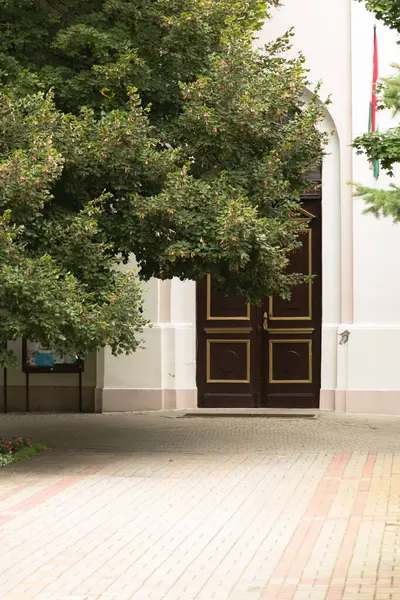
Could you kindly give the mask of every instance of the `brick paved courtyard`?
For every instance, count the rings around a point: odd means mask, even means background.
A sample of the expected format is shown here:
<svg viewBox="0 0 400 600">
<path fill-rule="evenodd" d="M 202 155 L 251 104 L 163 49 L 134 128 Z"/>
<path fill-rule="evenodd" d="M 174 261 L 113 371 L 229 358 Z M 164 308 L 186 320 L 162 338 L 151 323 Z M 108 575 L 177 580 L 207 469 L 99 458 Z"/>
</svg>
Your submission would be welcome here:
<svg viewBox="0 0 400 600">
<path fill-rule="evenodd" d="M 315 419 L 219 418 L 181 418 L 179 413 L 103 415 L 0 415 L 0 436 L 25 435 L 53 447 L 46 455 L 0 471 L 0 600 L 126 600 L 131 599 L 200 600 L 400 600 L 400 418 L 359 417 L 322 414 Z"/>
</svg>

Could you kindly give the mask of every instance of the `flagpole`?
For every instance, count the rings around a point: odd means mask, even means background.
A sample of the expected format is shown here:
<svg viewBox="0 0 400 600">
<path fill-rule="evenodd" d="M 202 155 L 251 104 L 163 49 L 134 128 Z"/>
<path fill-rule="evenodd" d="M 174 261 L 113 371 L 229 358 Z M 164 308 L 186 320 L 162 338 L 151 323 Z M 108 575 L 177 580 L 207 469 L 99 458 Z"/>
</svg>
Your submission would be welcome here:
<svg viewBox="0 0 400 600">
<path fill-rule="evenodd" d="M 368 131 L 373 134 L 378 132 L 377 121 L 377 96 L 376 96 L 378 77 L 378 56 L 377 33 L 377 26 L 375 22 L 373 29 L 374 33 L 373 38 L 373 67 L 372 90 L 370 103 Z M 370 165 L 376 180 L 379 176 L 379 161 L 373 158 Z"/>
</svg>

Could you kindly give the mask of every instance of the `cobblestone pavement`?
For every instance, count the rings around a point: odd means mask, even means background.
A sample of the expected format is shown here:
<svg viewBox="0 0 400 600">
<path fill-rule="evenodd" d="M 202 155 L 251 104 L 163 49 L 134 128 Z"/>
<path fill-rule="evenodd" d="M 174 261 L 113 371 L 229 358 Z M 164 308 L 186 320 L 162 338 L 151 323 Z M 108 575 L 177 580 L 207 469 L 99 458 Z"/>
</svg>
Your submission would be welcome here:
<svg viewBox="0 0 400 600">
<path fill-rule="evenodd" d="M 51 446 L 49 453 L 0 472 L 0 600 L 7 600 L 341 600 L 400 600 L 400 418 L 394 418 L 318 414 L 315 419 L 219 418 L 181 418 L 179 413 L 84 415 L 0 415 L 0 436 L 25 435 Z"/>
</svg>

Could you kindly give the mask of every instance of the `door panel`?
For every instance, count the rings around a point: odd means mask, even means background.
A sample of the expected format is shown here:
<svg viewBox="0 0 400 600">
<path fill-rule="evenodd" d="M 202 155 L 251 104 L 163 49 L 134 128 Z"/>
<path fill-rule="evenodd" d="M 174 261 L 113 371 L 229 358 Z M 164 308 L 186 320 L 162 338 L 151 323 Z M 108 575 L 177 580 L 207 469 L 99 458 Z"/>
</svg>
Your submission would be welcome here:
<svg viewBox="0 0 400 600">
<path fill-rule="evenodd" d="M 208 407 L 257 407 L 257 397 L 256 390 L 259 372 L 257 345 L 256 310 L 245 303 L 242 297 L 228 297 L 214 289 L 212 277 L 208 276 L 206 280 L 197 285 L 197 314 L 198 332 L 197 341 L 198 347 L 197 382 L 199 393 L 199 406 Z"/>
<path fill-rule="evenodd" d="M 304 384 L 312 383 L 312 341 L 308 339 L 271 339 L 269 342 L 269 382 L 273 384 L 293 383 Z"/>
<path fill-rule="evenodd" d="M 273 298 L 269 298 L 268 307 L 269 318 L 270 322 L 277 321 L 312 320 L 312 281 L 307 284 L 298 286 L 292 289 L 292 295 L 290 301 L 277 297 Z M 312 237 L 312 230 L 308 229 L 299 236 L 303 246 L 292 255 L 290 265 L 288 272 L 295 273 L 303 273 L 311 277 L 313 273 L 312 266 L 312 254 L 313 250 Z"/>
<path fill-rule="evenodd" d="M 290 271 L 314 276 L 312 280 L 293 289 L 291 300 L 270 297 L 264 303 L 264 322 L 262 360 L 263 404 L 268 407 L 282 407 L 311 408 L 319 406 L 321 347 L 322 298 L 321 221 L 321 201 L 305 199 L 302 205 L 301 215 L 293 216 L 305 221 L 308 229 L 302 233 L 303 245 L 292 257 Z"/>
<path fill-rule="evenodd" d="M 246 304 L 243 298 L 239 296 L 232 296 L 228 298 L 218 291 L 213 288 L 212 279 L 209 275 L 206 283 L 207 321 L 250 321 L 250 306 Z"/>
</svg>

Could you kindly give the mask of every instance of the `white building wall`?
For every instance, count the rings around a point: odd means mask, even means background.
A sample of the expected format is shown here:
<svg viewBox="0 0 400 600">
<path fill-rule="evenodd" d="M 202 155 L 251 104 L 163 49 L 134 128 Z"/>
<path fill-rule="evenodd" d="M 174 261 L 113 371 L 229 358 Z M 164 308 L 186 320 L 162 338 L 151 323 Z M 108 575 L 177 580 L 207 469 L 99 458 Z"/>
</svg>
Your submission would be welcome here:
<svg viewBox="0 0 400 600">
<path fill-rule="evenodd" d="M 382 324 L 399 326 L 400 320 L 400 280 L 397 259 L 400 249 L 400 228 L 389 219 L 380 219 L 364 214 L 365 205 L 362 199 L 355 198 L 353 203 L 354 209 L 354 247 L 355 307 L 354 314 L 356 323 Z M 375 21 L 373 15 L 364 10 L 362 5 L 353 3 L 353 103 L 356 108 L 353 112 L 353 128 L 355 137 L 366 131 L 368 122 L 368 102 L 370 95 L 372 63 L 372 32 Z M 399 59 L 400 54 L 395 33 L 378 24 L 377 30 L 379 49 L 379 65 L 380 77 L 387 77 L 393 74 L 392 63 Z M 354 180 L 370 187 L 386 188 L 392 180 L 382 170 L 378 181 L 374 179 L 371 169 L 363 156 L 358 156 L 354 153 Z M 394 125 L 390 111 L 379 111 L 378 116 L 379 129 L 382 131 Z M 364 40 L 362 45 L 357 40 Z"/>
<path fill-rule="evenodd" d="M 355 198 L 353 202 L 354 220 L 354 324 L 349 345 L 349 376 L 346 409 L 351 412 L 367 412 L 400 413 L 400 371 L 398 367 L 400 342 L 400 280 L 397 258 L 400 254 L 400 228 L 389 219 L 379 219 L 363 214 L 365 206 L 362 199 Z M 373 34 L 374 16 L 366 11 L 362 4 L 354 2 L 352 8 L 353 34 L 352 38 L 353 90 L 353 130 L 355 136 L 365 132 L 368 124 L 368 102 L 371 87 L 373 48 L 372 38 Z M 399 48 L 396 44 L 396 34 L 377 22 L 377 31 L 379 50 L 379 77 L 388 77 L 394 72 L 390 65 L 399 59 Z M 360 182 L 371 187 L 387 187 L 391 180 L 382 171 L 377 182 L 364 158 L 353 153 L 353 181 Z M 390 111 L 381 111 L 378 116 L 380 131 L 394 125 Z"/>
</svg>

